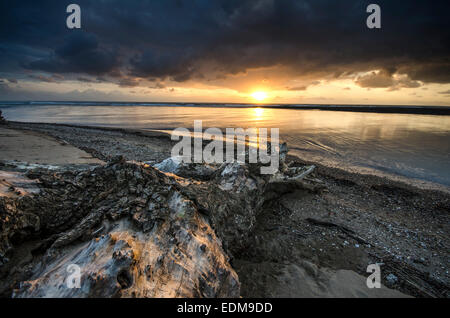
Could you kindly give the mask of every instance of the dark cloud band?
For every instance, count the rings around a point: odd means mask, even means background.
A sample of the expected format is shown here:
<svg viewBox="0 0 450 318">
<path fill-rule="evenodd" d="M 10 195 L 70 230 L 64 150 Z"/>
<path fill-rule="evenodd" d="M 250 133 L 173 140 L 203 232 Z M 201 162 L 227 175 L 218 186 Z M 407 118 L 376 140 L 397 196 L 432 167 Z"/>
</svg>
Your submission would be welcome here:
<svg viewBox="0 0 450 318">
<path fill-rule="evenodd" d="M 161 80 L 170 79 L 176 81 L 199 80 L 218 78 L 255 68 L 279 65 L 288 67 L 298 76 L 325 74 L 336 77 L 364 71 L 381 70 L 382 77 L 360 78 L 358 83 L 365 87 L 383 87 L 393 80 L 392 74 L 407 74 L 408 82 L 401 85 L 415 85 L 416 81 L 435 83 L 450 83 L 450 20 L 447 15 L 450 8 L 448 1 L 413 0 L 409 1 L 376 1 L 382 7 L 382 30 L 369 30 L 365 24 L 367 14 L 365 9 L 371 1 L 353 0 L 342 1 L 310 0 L 200 0 L 128 1 L 112 0 L 107 2 L 79 0 L 82 11 L 82 30 L 70 30 L 65 27 L 65 1 L 23 1 L 2 1 L 0 5 L 0 67 L 10 73 L 37 70 L 53 74 L 76 73 L 78 78 L 105 76 L 115 78 L 122 86 L 134 86 L 137 82 L 129 77 Z"/>
</svg>

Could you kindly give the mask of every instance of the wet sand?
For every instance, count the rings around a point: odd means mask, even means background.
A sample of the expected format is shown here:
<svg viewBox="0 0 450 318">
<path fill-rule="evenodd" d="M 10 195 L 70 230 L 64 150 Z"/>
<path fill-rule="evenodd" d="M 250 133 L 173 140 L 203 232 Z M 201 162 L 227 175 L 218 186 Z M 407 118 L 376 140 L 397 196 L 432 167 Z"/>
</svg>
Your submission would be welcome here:
<svg viewBox="0 0 450 318">
<path fill-rule="evenodd" d="M 41 133 L 0 127 L 0 160 L 6 160 L 17 161 L 40 164 L 99 164 L 103 162 L 86 152 L 64 142 Z"/>
</svg>

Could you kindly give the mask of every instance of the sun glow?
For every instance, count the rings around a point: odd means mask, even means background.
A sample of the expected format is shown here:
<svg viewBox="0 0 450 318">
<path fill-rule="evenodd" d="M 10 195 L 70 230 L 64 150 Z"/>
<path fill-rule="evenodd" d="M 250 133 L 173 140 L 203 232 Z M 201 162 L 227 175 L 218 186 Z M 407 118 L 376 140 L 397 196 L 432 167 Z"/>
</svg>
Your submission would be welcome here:
<svg viewBox="0 0 450 318">
<path fill-rule="evenodd" d="M 255 119 L 261 119 L 264 113 L 264 109 L 262 108 L 254 108 L 254 115 Z"/>
<path fill-rule="evenodd" d="M 256 101 L 260 102 L 264 101 L 267 97 L 267 93 L 262 91 L 258 91 L 258 92 L 251 93 L 253 94 L 251 95 Z"/>
</svg>

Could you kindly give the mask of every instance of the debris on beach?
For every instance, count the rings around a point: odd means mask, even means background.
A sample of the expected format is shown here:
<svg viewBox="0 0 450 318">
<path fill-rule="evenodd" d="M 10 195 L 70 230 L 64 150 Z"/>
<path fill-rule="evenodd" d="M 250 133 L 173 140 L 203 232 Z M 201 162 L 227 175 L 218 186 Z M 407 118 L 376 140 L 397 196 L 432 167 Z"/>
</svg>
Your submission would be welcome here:
<svg viewBox="0 0 450 318">
<path fill-rule="evenodd" d="M 127 163 L 121 158 L 116 158 L 107 165 L 88 169 L 58 171 L 39 168 L 29 170 L 28 175 L 39 181 L 40 193 L 19 198 L 0 197 L 2 236 L 0 248 L 1 263 L 0 271 L 12 273 L 6 281 L 2 280 L 1 292 L 5 293 L 13 285 L 13 297 L 20 297 L 239 297 L 239 282 L 217 237 L 207 219 L 199 213 L 195 205 L 181 193 L 175 180 L 153 168 L 134 163 Z M 72 263 L 82 268 L 81 281 L 83 288 L 66 288 L 67 269 Z M 21 260 L 14 264 L 16 252 L 21 249 L 20 242 L 28 242 L 26 253 L 32 255 L 24 265 Z"/>
<path fill-rule="evenodd" d="M 0 274 L 10 273 L 7 280 L 3 281 L 0 288 L 2 294 L 12 291 L 13 297 L 240 297 L 239 278 L 229 263 L 230 257 L 244 247 L 247 236 L 251 231 L 263 204 L 269 197 L 264 194 L 270 189 L 271 177 L 254 173 L 260 170 L 234 162 L 207 169 L 207 173 L 197 167 L 186 165 L 182 171 L 173 163 L 156 165 L 162 170 L 170 166 L 169 174 L 145 164 L 130 162 L 119 156 L 114 158 L 105 166 L 52 169 L 42 166 L 28 166 L 26 174 L 40 190 L 20 197 L 0 196 L 1 233 L 0 258 Z M 84 269 L 81 274 L 82 288 L 65 288 L 67 270 L 72 263 Z M 289 182 L 296 177 L 278 175 L 277 182 Z M 18 252 L 30 255 L 27 262 L 15 259 Z M 172 173 L 184 171 L 189 171 L 189 178 L 183 178 Z M 17 168 L 24 169 L 24 163 L 17 163 Z M 27 242 L 25 249 L 20 242 Z"/>
<path fill-rule="evenodd" d="M 31 180 L 24 175 L 23 173 L 14 171 L 4 171 L 0 170 L 0 197 L 15 197 L 27 195 L 32 194 L 39 193 L 40 190 L 36 181 L 35 180 Z"/>
</svg>

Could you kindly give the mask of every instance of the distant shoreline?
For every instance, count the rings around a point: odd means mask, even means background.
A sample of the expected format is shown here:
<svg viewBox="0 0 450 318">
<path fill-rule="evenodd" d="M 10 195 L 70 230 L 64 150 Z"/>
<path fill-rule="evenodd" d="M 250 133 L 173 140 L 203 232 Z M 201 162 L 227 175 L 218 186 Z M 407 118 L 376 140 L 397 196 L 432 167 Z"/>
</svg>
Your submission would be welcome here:
<svg viewBox="0 0 450 318">
<path fill-rule="evenodd" d="M 450 106 L 427 106 L 387 105 L 331 105 L 319 104 L 315 105 L 311 104 L 256 104 L 234 103 L 179 103 L 165 102 L 161 103 L 155 102 L 150 103 L 142 102 L 92 102 L 88 101 L 84 102 L 68 101 L 34 101 L 14 102 L 10 101 L 0 102 L 0 107 L 29 106 L 107 106 L 134 106 L 157 107 L 203 107 L 226 108 L 260 108 L 283 109 L 311 110 L 334 111 L 355 112 L 378 113 L 410 114 L 427 115 L 439 115 L 450 116 Z"/>
<path fill-rule="evenodd" d="M 334 106 L 316 105 L 308 106 L 310 105 L 292 105 L 294 106 L 279 107 L 286 109 L 314 110 L 333 111 L 356 112 L 379 113 L 409 114 L 432 115 L 450 115 L 450 107 L 441 106 L 373 106 L 356 106 L 338 105 Z M 279 108 L 277 107 L 268 107 L 271 108 Z"/>
</svg>

